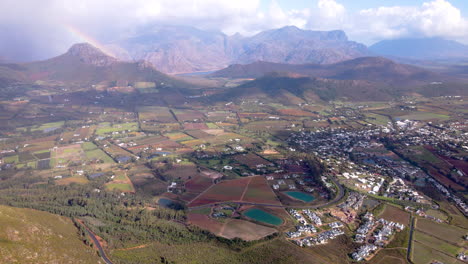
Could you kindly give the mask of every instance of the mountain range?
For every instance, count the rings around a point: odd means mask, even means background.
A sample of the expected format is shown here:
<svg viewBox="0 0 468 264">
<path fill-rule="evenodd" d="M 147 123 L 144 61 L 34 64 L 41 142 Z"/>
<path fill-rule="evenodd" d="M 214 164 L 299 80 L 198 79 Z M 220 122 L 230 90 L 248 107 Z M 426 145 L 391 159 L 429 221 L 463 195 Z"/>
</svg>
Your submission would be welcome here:
<svg viewBox="0 0 468 264">
<path fill-rule="evenodd" d="M 256 78 L 238 87 L 223 89 L 206 99 L 229 101 L 244 98 L 261 98 L 265 100 L 280 101 L 285 104 L 294 104 L 303 102 L 320 100 L 325 101 L 343 98 L 356 101 L 377 100 L 388 100 L 405 95 L 439 96 L 444 95 L 466 95 L 466 79 L 441 73 L 436 73 L 422 68 L 398 63 L 382 57 L 361 57 L 330 64 L 293 64 L 266 62 L 256 62 L 248 64 L 236 64 L 211 74 L 207 78 Z M 33 84 L 39 82 L 55 81 L 67 86 L 88 87 L 97 84 L 102 84 L 106 87 L 118 86 L 122 87 L 131 86 L 138 82 L 154 82 L 161 92 L 172 94 L 182 90 L 191 93 L 198 89 L 185 89 L 203 86 L 187 82 L 165 74 L 155 69 L 148 61 L 126 62 L 107 55 L 100 50 L 87 43 L 74 44 L 66 53 L 48 60 L 21 64 L 0 64 L 0 88 L 16 82 Z M 323 38 L 330 39 L 329 34 Z"/>
<path fill-rule="evenodd" d="M 370 51 L 376 54 L 396 58 L 401 58 L 421 60 L 455 60 L 468 59 L 468 46 L 467 46 L 455 41 L 438 38 L 403 38 L 405 39 L 383 40 L 369 47 Z"/>
<path fill-rule="evenodd" d="M 139 33 L 134 36 L 115 41 L 108 46 L 121 59 L 147 60 L 159 70 L 166 73 L 179 73 L 217 70 L 234 63 L 250 63 L 260 60 L 281 63 L 309 63 L 328 64 L 363 56 L 370 54 L 366 46 L 349 40 L 344 32 L 339 30 L 331 31 L 318 31 L 304 30 L 291 26 L 261 32 L 253 36 L 245 37 L 238 34 L 232 36 L 228 36 L 220 32 L 205 31 L 190 27 L 182 26 L 158 26 Z"/>
</svg>

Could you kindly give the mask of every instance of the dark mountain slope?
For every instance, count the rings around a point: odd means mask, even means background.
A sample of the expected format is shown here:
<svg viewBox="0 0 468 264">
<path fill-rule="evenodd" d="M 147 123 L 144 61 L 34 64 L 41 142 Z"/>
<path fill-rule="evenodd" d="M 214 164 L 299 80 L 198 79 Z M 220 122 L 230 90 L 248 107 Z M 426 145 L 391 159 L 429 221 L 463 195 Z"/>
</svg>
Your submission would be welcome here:
<svg viewBox="0 0 468 264">
<path fill-rule="evenodd" d="M 430 83 L 430 82 L 447 80 L 451 78 L 443 75 L 410 65 L 399 64 L 387 59 L 379 57 L 363 57 L 328 65 L 310 64 L 282 64 L 266 62 L 256 62 L 251 64 L 241 65 L 237 64 L 216 72 L 210 76 L 216 77 L 239 78 L 257 78 L 271 72 L 284 72 L 295 73 L 310 77 L 316 77 L 343 80 L 363 80 L 372 82 L 389 84 L 410 85 L 421 83 Z"/>
</svg>

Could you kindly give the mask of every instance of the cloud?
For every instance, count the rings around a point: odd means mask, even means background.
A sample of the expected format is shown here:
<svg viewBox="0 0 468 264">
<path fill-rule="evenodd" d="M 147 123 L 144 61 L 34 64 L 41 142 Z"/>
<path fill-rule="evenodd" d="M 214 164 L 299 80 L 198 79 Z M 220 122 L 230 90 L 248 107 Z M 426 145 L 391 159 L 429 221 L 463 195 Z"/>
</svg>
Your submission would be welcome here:
<svg viewBox="0 0 468 264">
<path fill-rule="evenodd" d="M 447 1 L 443 0 L 435 0 L 433 1 L 424 3 L 420 6 L 402 6 L 382 7 L 362 10 L 355 16 L 354 20 L 353 29 L 361 28 L 361 31 L 355 30 L 357 36 L 367 34 L 373 39 L 399 38 L 402 37 L 437 37 L 454 38 L 462 40 L 467 40 L 468 36 L 468 21 L 461 14 L 460 10 Z"/>
<path fill-rule="evenodd" d="M 18 59 L 26 60 L 47 58 L 61 53 L 74 43 L 84 40 L 68 30 L 66 25 L 72 25 L 86 34 L 105 42 L 127 36 L 136 30 L 157 24 L 178 24 L 193 26 L 203 29 L 218 30 L 230 34 L 238 32 L 245 35 L 250 35 L 266 29 L 277 28 L 288 25 L 294 25 L 304 29 L 323 30 L 343 29 L 352 39 L 369 44 L 382 39 L 417 36 L 437 36 L 468 41 L 468 22 L 458 9 L 446 0 L 430 0 L 418 6 L 383 6 L 350 12 L 339 0 L 317 0 L 305 8 L 299 9 L 285 9 L 275 0 L 263 0 L 268 1 L 266 6 L 262 5 L 261 0 L 89 0 L 1 0 L 0 5 L 0 56 L 8 56 Z"/>
</svg>

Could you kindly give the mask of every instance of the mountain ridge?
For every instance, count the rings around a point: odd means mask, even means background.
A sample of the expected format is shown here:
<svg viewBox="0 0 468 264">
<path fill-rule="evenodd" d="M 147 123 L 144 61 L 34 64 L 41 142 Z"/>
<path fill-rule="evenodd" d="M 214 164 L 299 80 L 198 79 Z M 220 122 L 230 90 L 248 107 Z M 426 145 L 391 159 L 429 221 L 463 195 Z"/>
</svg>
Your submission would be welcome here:
<svg viewBox="0 0 468 264">
<path fill-rule="evenodd" d="M 369 54 L 366 46 L 362 44 L 348 40 L 346 33 L 340 30 L 328 31 L 321 31 L 303 30 L 293 26 L 288 26 L 281 28 L 264 31 L 249 37 L 245 37 L 238 34 L 230 36 L 220 32 L 205 31 L 185 26 L 161 26 L 149 29 L 134 36 L 115 41 L 110 45 L 118 51 L 122 59 L 128 59 L 127 53 L 134 60 L 144 59 L 152 63 L 158 70 L 168 73 L 181 73 L 210 71 L 220 69 L 234 63 L 247 63 L 259 60 L 266 60 L 274 62 L 299 63 L 332 63 Z"/>
<path fill-rule="evenodd" d="M 405 84 L 426 83 L 436 81 L 448 80 L 450 77 L 411 65 L 401 64 L 382 57 L 360 57 L 358 58 L 331 64 L 322 65 L 318 64 L 291 64 L 264 62 L 256 62 L 244 65 L 236 64 L 230 66 L 222 70 L 213 73 L 209 76 L 216 77 L 239 78 L 258 78 L 270 72 L 285 72 L 294 73 L 313 78 L 317 77 L 330 79 L 343 80 L 362 80 L 392 84 Z"/>
</svg>

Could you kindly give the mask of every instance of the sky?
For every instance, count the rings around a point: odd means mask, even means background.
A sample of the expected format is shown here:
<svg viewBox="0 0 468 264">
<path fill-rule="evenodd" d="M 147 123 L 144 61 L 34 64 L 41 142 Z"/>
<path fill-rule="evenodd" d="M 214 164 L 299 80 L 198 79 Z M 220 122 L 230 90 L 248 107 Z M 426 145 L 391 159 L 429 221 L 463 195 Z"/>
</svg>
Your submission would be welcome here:
<svg viewBox="0 0 468 264">
<path fill-rule="evenodd" d="M 230 35 L 238 32 L 244 35 L 252 35 L 261 31 L 291 25 L 310 30 L 331 30 L 340 29 L 345 31 L 349 39 L 370 45 L 381 40 L 411 37 L 440 37 L 459 41 L 468 45 L 468 0 L 462 0 L 78 0 L 0 0 L 0 58 L 12 58 L 25 61 L 49 58 L 64 52 L 75 42 L 89 42 L 96 45 L 104 44 L 139 32 L 140 28 L 148 28 L 148 25 L 166 24 L 189 25 L 202 29 L 220 31 Z"/>
</svg>

